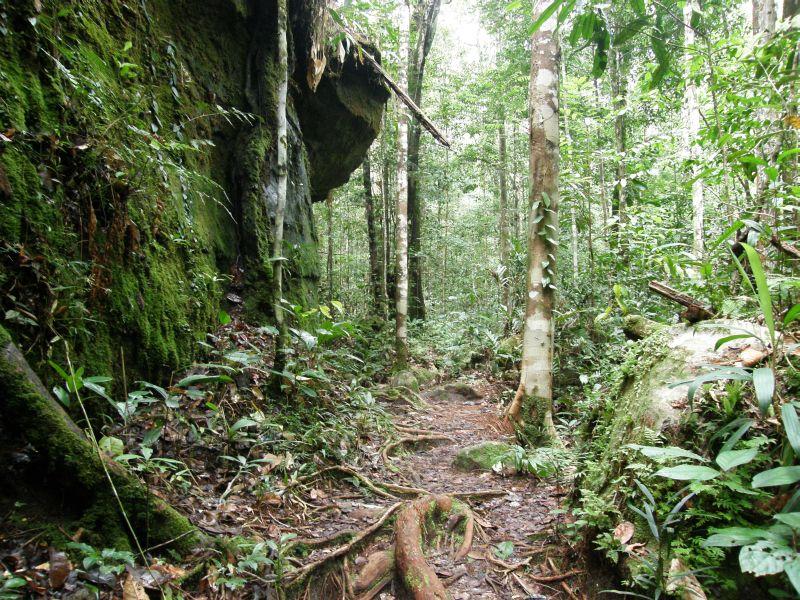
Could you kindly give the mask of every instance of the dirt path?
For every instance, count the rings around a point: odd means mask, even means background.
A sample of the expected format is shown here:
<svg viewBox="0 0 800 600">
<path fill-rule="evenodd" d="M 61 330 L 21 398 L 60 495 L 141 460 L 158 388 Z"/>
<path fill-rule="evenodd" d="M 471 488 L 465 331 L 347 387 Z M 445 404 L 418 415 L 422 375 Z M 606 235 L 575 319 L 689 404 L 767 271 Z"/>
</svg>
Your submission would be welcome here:
<svg viewBox="0 0 800 600">
<path fill-rule="evenodd" d="M 560 503 L 567 491 L 553 482 L 544 482 L 530 476 L 504 477 L 492 472 L 466 471 L 454 467 L 453 460 L 460 449 L 484 441 L 515 442 L 498 417 L 496 398 L 499 390 L 484 381 L 436 386 L 420 394 L 427 406 L 413 407 L 404 402 L 386 404 L 396 426 L 440 434 L 450 438 L 402 447 L 390 455 L 388 465 L 379 457 L 388 440 L 375 438 L 363 449 L 366 455 L 375 457 L 371 464 L 360 467 L 359 471 L 375 481 L 388 482 L 419 488 L 435 493 L 456 494 L 492 490 L 498 494 L 467 499 L 483 534 L 476 535 L 470 554 L 459 564 L 453 564 L 451 547 L 441 547 L 428 554 L 428 561 L 446 585 L 452 599 L 584 598 L 582 576 L 577 575 L 557 581 L 546 580 L 580 568 L 564 540 L 557 532 L 564 524 L 552 512 Z M 316 499 L 332 501 L 336 506 L 299 529 L 313 539 L 327 538 L 347 529 L 360 529 L 373 522 L 394 502 L 390 498 L 366 500 L 348 495 L 343 489 L 329 488 L 312 492 Z M 372 553 L 392 547 L 391 535 L 375 539 L 360 552 L 350 570 L 357 570 Z M 386 600 L 405 598 L 394 581 L 375 597 Z M 334 591 L 337 581 L 323 580 L 319 588 L 321 598 Z M 326 551 L 322 550 L 309 555 L 309 561 L 324 557 Z M 530 568 L 507 569 L 524 561 Z"/>
</svg>

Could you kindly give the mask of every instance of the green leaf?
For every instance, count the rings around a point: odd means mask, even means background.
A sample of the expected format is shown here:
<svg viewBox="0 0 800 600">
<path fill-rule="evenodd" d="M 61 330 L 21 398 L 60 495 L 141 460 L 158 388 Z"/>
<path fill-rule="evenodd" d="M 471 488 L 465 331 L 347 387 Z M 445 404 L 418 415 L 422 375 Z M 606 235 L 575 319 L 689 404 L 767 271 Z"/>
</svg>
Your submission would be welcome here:
<svg viewBox="0 0 800 600">
<path fill-rule="evenodd" d="M 98 445 L 104 453 L 113 458 L 122 455 L 124 451 L 124 442 L 118 438 L 110 436 L 104 436 L 99 440 Z"/>
<path fill-rule="evenodd" d="M 774 515 L 775 519 L 783 523 L 796 530 L 800 530 L 800 512 L 792 512 L 788 513 L 781 513 Z"/>
<path fill-rule="evenodd" d="M 231 427 L 231 431 L 237 431 L 244 428 L 254 426 L 259 424 L 255 421 L 248 418 L 241 418 Z"/>
<path fill-rule="evenodd" d="M 796 559 L 784 565 L 784 570 L 792 585 L 798 594 L 800 596 L 800 558 L 794 558 Z"/>
<path fill-rule="evenodd" d="M 784 328 L 790 324 L 794 321 L 800 318 L 800 302 L 789 309 L 784 317 L 783 322 Z"/>
<path fill-rule="evenodd" d="M 649 21 L 646 17 L 639 17 L 633 21 L 624 25 L 614 37 L 613 42 L 616 47 L 620 47 L 633 38 L 646 26 L 648 25 Z"/>
<path fill-rule="evenodd" d="M 220 324 L 222 325 L 226 325 L 230 323 L 232 319 L 231 318 L 229 314 L 225 311 L 221 309 L 220 309 L 218 313 L 218 319 Z"/>
<path fill-rule="evenodd" d="M 752 377 L 756 395 L 761 413 L 765 414 L 772 402 L 775 388 L 775 381 L 774 374 L 771 368 L 767 367 L 763 367 L 754 369 Z"/>
<path fill-rule="evenodd" d="M 632 444 L 627 447 L 629 447 L 637 450 L 649 458 L 658 460 L 672 458 L 688 458 L 697 460 L 703 462 L 707 460 L 698 454 L 674 446 L 662 447 L 643 446 Z"/>
<path fill-rule="evenodd" d="M 772 301 L 763 267 L 758 253 L 753 247 L 746 243 L 741 243 L 744 249 L 751 267 L 752 273 L 755 280 L 759 304 L 774 347 L 775 329 L 772 306 Z"/>
<path fill-rule="evenodd" d="M 726 441 L 722 447 L 720 452 L 731 450 L 749 429 L 752 425 L 753 421 L 747 418 Z"/>
<path fill-rule="evenodd" d="M 764 530 L 755 528 L 739 527 L 730 527 L 717 530 L 708 538 L 702 544 L 703 547 L 732 547 L 748 545 L 763 539 L 769 534 Z"/>
<path fill-rule="evenodd" d="M 740 339 L 744 339 L 752 337 L 757 337 L 753 334 L 749 333 L 742 334 L 736 334 L 724 337 L 717 340 L 714 347 L 715 352 L 723 345 L 729 342 Z"/>
<path fill-rule="evenodd" d="M 495 555 L 502 560 L 507 560 L 513 555 L 514 551 L 514 546 L 513 542 L 509 541 L 504 541 L 494 546 L 493 550 Z"/>
<path fill-rule="evenodd" d="M 233 381 L 231 378 L 225 375 L 205 375 L 198 374 L 185 377 L 176 384 L 176 387 L 184 388 L 193 385 L 212 383 L 225 382 L 229 383 Z"/>
<path fill-rule="evenodd" d="M 721 467 L 723 471 L 728 471 L 738 466 L 749 463 L 758 455 L 758 448 L 751 448 L 742 450 L 728 451 L 721 452 L 716 458 L 717 464 Z"/>
<path fill-rule="evenodd" d="M 754 476 L 751 485 L 756 488 L 771 487 L 786 485 L 800 481 L 800 466 L 790 466 L 786 467 L 778 467 L 760 473 Z"/>
<path fill-rule="evenodd" d="M 142 441 L 142 445 L 149 447 L 156 443 L 160 438 L 162 434 L 163 430 L 163 426 L 158 426 L 148 431 L 144 436 Z"/>
<path fill-rule="evenodd" d="M 781 406 L 782 420 L 787 438 L 794 451 L 796 456 L 800 457 L 800 419 L 797 414 L 796 409 L 793 404 L 786 403 Z"/>
<path fill-rule="evenodd" d="M 691 465 L 685 464 L 672 467 L 665 467 L 656 472 L 655 475 L 675 480 L 684 481 L 707 481 L 715 478 L 720 474 L 719 471 L 709 467 L 698 465 Z"/>
<path fill-rule="evenodd" d="M 788 546 L 776 544 L 770 541 L 762 540 L 752 545 L 743 547 L 740 552 L 739 559 L 741 570 L 745 572 L 752 573 L 758 577 L 777 574 L 783 572 L 785 565 L 796 560 L 796 552 Z"/>
<path fill-rule="evenodd" d="M 536 20 L 532 23 L 527 34 L 532 35 L 538 31 L 542 26 L 558 9 L 563 2 L 563 0 L 553 0 L 550 5 L 541 12 Z"/>
</svg>

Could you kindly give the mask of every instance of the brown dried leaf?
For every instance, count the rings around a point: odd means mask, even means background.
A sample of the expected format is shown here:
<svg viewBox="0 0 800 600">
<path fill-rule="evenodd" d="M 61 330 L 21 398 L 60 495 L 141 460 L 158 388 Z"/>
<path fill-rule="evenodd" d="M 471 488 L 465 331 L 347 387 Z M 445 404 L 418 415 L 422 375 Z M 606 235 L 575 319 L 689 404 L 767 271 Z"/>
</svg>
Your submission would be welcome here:
<svg viewBox="0 0 800 600">
<path fill-rule="evenodd" d="M 123 600 L 150 600 L 143 586 L 129 573 L 123 585 Z"/>
<path fill-rule="evenodd" d="M 612 536 L 622 544 L 627 544 L 627 542 L 631 540 L 634 534 L 635 529 L 633 524 L 627 521 L 623 521 L 615 528 Z"/>
<path fill-rule="evenodd" d="M 749 347 L 744 349 L 739 356 L 739 361 L 741 361 L 743 367 L 748 368 L 756 365 L 769 355 L 767 352 L 758 350 L 752 347 Z"/>
</svg>

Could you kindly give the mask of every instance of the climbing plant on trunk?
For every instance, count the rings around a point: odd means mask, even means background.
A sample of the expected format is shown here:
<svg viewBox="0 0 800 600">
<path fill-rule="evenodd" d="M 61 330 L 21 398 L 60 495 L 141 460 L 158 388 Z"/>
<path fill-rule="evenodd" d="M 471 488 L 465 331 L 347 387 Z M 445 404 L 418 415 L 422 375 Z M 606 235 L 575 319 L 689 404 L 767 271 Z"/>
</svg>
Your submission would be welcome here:
<svg viewBox="0 0 800 600">
<path fill-rule="evenodd" d="M 543 437 L 553 441 L 558 439 L 553 420 L 553 314 L 555 291 L 555 267 L 558 239 L 558 210 L 559 126 L 558 105 L 560 51 L 557 36 L 557 18 L 554 14 L 544 20 L 532 36 L 532 53 L 529 92 L 530 164 L 531 198 L 529 221 L 527 291 L 520 382 L 516 396 L 508 410 L 508 417 L 517 422 L 526 420 L 522 413 L 523 404 L 530 403 L 530 424 L 540 431 Z M 541 21 L 546 3 L 537 2 L 534 12 L 535 23 Z"/>
</svg>

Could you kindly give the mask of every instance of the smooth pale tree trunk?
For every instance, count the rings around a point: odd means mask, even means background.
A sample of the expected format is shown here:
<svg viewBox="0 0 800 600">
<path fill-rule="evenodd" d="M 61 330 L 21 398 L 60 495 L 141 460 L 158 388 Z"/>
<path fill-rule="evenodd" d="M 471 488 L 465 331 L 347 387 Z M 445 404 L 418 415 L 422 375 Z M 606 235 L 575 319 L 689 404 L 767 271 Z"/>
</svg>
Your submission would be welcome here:
<svg viewBox="0 0 800 600">
<path fill-rule="evenodd" d="M 700 176 L 700 168 L 698 163 L 700 156 L 700 149 L 698 143 L 700 128 L 700 113 L 698 97 L 698 90 L 693 77 L 691 66 L 691 52 L 695 42 L 695 32 L 691 25 L 692 16 L 695 9 L 695 0 L 687 0 L 683 10 L 685 59 L 686 65 L 685 80 L 684 103 L 686 123 L 685 134 L 685 142 L 687 154 L 692 163 L 692 184 L 691 188 L 692 198 L 692 208 L 693 252 L 696 259 L 702 259 L 704 252 L 704 183 Z"/>
<path fill-rule="evenodd" d="M 598 171 L 600 199 L 604 233 L 608 227 L 609 212 L 606 191 L 605 157 L 602 152 L 599 143 L 597 152 L 598 158 Z M 598 108 L 602 106 L 601 101 L 599 80 L 595 77 L 594 82 L 595 97 Z M 599 121 L 595 131 L 598 141 L 600 136 L 601 125 Z"/>
<path fill-rule="evenodd" d="M 387 308 L 389 304 L 389 281 L 391 260 L 392 256 L 391 251 L 391 241 L 395 236 L 392 228 L 390 192 L 390 177 L 389 152 L 386 141 L 387 137 L 388 127 L 386 120 L 388 111 L 384 112 L 384 126 L 381 138 L 382 159 L 381 163 L 382 175 L 382 186 L 381 191 L 382 195 L 383 239 L 382 282 L 382 292 Z"/>
<path fill-rule="evenodd" d="M 372 301 L 371 312 L 376 315 L 384 315 L 384 307 L 381 289 L 381 273 L 378 236 L 376 224 L 373 191 L 373 184 L 371 174 L 371 163 L 368 153 L 362 165 L 365 205 L 365 214 L 367 225 L 369 264 L 369 278 Z"/>
<path fill-rule="evenodd" d="M 407 327 L 409 282 L 408 273 L 408 186 L 407 167 L 408 145 L 408 112 L 404 104 L 398 102 L 397 174 L 396 219 L 396 268 L 395 272 L 396 284 L 395 296 L 396 318 L 396 352 L 395 365 L 397 369 L 404 368 L 408 361 L 408 336 Z M 410 14 L 410 6 L 404 0 L 399 7 L 399 25 L 400 51 L 398 71 L 398 85 L 403 89 L 407 88 L 407 69 L 409 52 Z"/>
<path fill-rule="evenodd" d="M 333 271 L 334 259 L 333 224 L 333 194 L 331 191 L 326 198 L 326 226 L 327 248 L 326 272 L 327 278 L 327 300 L 329 304 L 333 299 Z"/>
<path fill-rule="evenodd" d="M 559 191 L 558 186 L 559 152 L 559 68 L 560 54 L 556 29 L 557 18 L 554 13 L 532 37 L 532 52 L 529 101 L 531 204 L 529 222 L 528 247 L 529 257 L 526 307 L 524 325 L 520 384 L 516 395 L 508 410 L 508 418 L 518 422 L 524 420 L 521 409 L 526 398 L 531 405 L 531 424 L 540 431 L 543 438 L 555 443 L 559 442 L 553 419 L 553 366 L 554 332 L 553 315 L 555 291 L 555 257 L 557 252 Z M 537 2 L 534 13 L 540 13 L 549 3 Z"/>
<path fill-rule="evenodd" d="M 287 32 L 288 21 L 286 0 L 278 0 L 278 79 L 276 112 L 277 134 L 277 198 L 274 228 L 273 255 L 274 282 L 273 289 L 273 307 L 280 334 L 280 349 L 286 349 L 289 344 L 288 328 L 282 304 L 283 296 L 283 247 L 284 221 L 286 205 L 288 174 L 287 96 L 288 92 L 288 55 Z"/>
<path fill-rule="evenodd" d="M 508 200 L 507 183 L 507 142 L 505 116 L 504 112 L 501 108 L 500 122 L 498 128 L 499 174 L 499 189 L 500 193 L 499 204 L 499 244 L 501 272 L 500 281 L 502 300 L 502 304 L 505 310 L 503 331 L 506 336 L 510 333 L 512 312 L 510 291 L 509 252 Z"/>
<path fill-rule="evenodd" d="M 421 139 L 421 125 L 415 117 L 409 124 L 408 157 L 409 255 L 410 290 L 409 316 L 414 319 L 425 319 L 426 309 L 423 290 L 422 238 L 422 221 L 423 213 L 422 200 L 419 194 L 419 170 Z M 409 95 L 416 105 L 421 107 L 424 74 L 427 60 L 435 35 L 438 16 L 442 0 L 427 0 L 418 4 L 414 20 L 416 32 L 416 43 L 410 57 L 408 89 Z"/>
<path fill-rule="evenodd" d="M 622 225 L 626 220 L 627 195 L 626 164 L 625 160 L 626 150 L 626 121 L 624 112 L 626 105 L 626 85 L 623 80 L 622 69 L 622 55 L 620 49 L 612 47 L 609 53 L 609 61 L 612 89 L 614 116 L 614 128 L 616 156 L 616 178 L 612 198 L 611 215 L 617 219 L 613 227 L 618 235 L 610 237 L 613 242 L 619 242 L 622 236 Z"/>
</svg>

